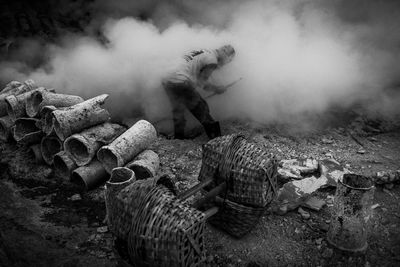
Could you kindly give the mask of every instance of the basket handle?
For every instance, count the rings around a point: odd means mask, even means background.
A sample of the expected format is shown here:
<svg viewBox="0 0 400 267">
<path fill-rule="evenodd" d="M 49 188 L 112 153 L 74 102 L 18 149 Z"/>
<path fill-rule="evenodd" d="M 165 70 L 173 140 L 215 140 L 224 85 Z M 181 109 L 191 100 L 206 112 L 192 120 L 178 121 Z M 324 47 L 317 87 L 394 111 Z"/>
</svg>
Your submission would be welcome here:
<svg viewBox="0 0 400 267">
<path fill-rule="evenodd" d="M 213 182 L 213 178 L 211 178 L 206 180 L 205 180 L 189 189 L 179 195 L 178 198 L 183 201 L 184 200 L 188 198 L 198 192 L 203 188 L 207 186 Z"/>
<path fill-rule="evenodd" d="M 217 213 L 218 213 L 219 209 L 218 207 L 213 207 L 203 212 L 205 214 L 205 218 L 206 220 L 211 217 Z"/>
<path fill-rule="evenodd" d="M 210 200 L 214 198 L 220 194 L 221 192 L 225 191 L 226 187 L 226 182 L 224 182 L 222 183 L 208 192 L 207 193 L 205 196 L 197 200 L 192 206 L 197 209 Z"/>
</svg>

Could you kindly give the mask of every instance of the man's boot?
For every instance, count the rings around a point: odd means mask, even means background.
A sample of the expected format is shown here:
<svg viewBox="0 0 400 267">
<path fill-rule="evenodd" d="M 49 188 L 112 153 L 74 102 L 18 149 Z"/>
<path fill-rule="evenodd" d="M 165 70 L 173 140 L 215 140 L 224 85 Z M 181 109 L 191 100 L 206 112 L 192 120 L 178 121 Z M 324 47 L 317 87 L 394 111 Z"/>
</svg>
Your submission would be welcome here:
<svg viewBox="0 0 400 267">
<path fill-rule="evenodd" d="M 174 127 L 174 139 L 181 139 L 181 140 L 185 139 L 184 131 L 185 125 L 181 123 L 179 124 L 175 124 Z"/>
<path fill-rule="evenodd" d="M 203 125 L 207 135 L 210 138 L 208 139 L 213 139 L 217 137 L 221 136 L 221 134 L 220 125 L 218 121 L 217 121 L 210 123 L 206 123 Z"/>
</svg>

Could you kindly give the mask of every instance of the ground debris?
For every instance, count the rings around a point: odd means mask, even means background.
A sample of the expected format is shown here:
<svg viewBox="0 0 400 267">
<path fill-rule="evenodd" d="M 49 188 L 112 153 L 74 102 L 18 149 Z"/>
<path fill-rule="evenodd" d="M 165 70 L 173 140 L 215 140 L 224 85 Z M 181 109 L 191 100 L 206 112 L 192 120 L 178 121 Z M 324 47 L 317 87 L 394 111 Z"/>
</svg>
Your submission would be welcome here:
<svg viewBox="0 0 400 267">
<path fill-rule="evenodd" d="M 319 198 L 314 196 L 312 196 L 302 203 L 302 206 L 313 210 L 318 211 L 326 204 L 325 200 Z"/>
</svg>

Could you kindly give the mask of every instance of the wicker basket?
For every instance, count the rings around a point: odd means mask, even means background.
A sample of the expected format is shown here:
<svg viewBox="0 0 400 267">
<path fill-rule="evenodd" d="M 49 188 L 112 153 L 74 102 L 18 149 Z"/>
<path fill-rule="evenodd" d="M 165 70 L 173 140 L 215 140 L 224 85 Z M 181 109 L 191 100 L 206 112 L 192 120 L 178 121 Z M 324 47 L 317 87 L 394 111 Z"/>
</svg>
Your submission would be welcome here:
<svg viewBox="0 0 400 267">
<path fill-rule="evenodd" d="M 277 180 L 277 172 L 278 162 L 276 158 L 254 144 L 248 143 L 242 135 L 236 134 L 214 139 L 204 145 L 203 150 L 202 165 L 199 176 L 199 181 L 203 181 L 211 177 L 215 180 L 207 189 L 208 190 L 224 182 L 227 182 L 227 193 L 226 197 L 233 202 L 256 207 L 264 207 L 271 202 L 276 194 Z"/>
<path fill-rule="evenodd" d="M 227 198 L 232 201 L 238 203 L 258 207 L 264 207 L 271 202 L 276 194 L 277 182 L 277 172 L 278 162 L 276 158 L 254 144 L 249 143 L 243 139 L 238 139 L 224 155 L 219 168 L 219 174 L 227 181 Z"/>
<path fill-rule="evenodd" d="M 128 244 L 129 254 L 132 262 L 137 266 L 201 266 L 205 258 L 204 249 L 204 240 L 203 235 L 206 218 L 205 214 L 191 207 L 177 198 L 168 190 L 164 187 L 157 186 L 150 191 L 142 201 L 137 214 L 137 220 L 133 221 L 132 228 L 129 235 Z"/>
<path fill-rule="evenodd" d="M 201 182 L 210 178 L 213 177 L 217 180 L 209 188 L 217 185 L 219 181 L 218 169 L 224 153 L 232 144 L 236 139 L 245 138 L 240 134 L 234 134 L 230 135 L 226 135 L 211 140 L 207 143 L 203 145 L 202 162 L 200 173 L 198 179 Z"/>
<path fill-rule="evenodd" d="M 160 177 L 160 176 L 143 180 L 137 180 L 127 186 L 118 192 L 106 188 L 106 202 L 108 223 L 110 230 L 115 236 L 124 240 L 128 240 L 128 235 L 133 221 L 137 219 L 137 213 L 139 205 L 147 194 L 149 192 L 158 185 L 164 185 L 172 195 L 176 193 L 173 183 L 168 176 L 165 175 Z M 116 196 L 111 196 L 111 194 L 116 194 Z"/>
<path fill-rule="evenodd" d="M 230 235 L 236 238 L 241 238 L 252 230 L 256 225 L 264 214 L 266 208 L 258 207 L 252 207 L 236 203 L 217 196 L 215 200 L 204 205 L 202 209 L 206 209 L 215 206 L 219 208 L 219 212 L 213 216 L 208 219 L 208 222 L 215 227 L 224 231 Z"/>
</svg>

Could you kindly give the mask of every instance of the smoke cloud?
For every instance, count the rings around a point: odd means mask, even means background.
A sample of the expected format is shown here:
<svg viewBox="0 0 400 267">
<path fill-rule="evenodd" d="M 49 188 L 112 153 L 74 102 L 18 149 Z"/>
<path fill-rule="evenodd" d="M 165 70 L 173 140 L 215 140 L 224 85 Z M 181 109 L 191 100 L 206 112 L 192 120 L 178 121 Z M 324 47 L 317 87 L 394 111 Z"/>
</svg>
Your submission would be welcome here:
<svg viewBox="0 0 400 267">
<path fill-rule="evenodd" d="M 58 45 L 34 45 L 35 41 L 22 47 L 20 51 L 31 51 L 30 55 L 37 53 L 43 55 L 45 63 L 31 68 L 22 60 L 5 61 L 1 63 L 0 78 L 5 81 L 14 80 L 34 79 L 38 84 L 54 88 L 60 92 L 90 97 L 103 93 L 110 93 L 109 104 L 113 113 L 123 117 L 130 117 L 142 112 L 151 120 L 157 120 L 170 115 L 170 107 L 161 85 L 161 79 L 176 66 L 176 60 L 192 49 L 213 49 L 228 42 L 236 48 L 236 57 L 231 63 L 215 73 L 213 79 L 219 83 L 228 83 L 240 77 L 244 78 L 223 95 L 209 98 L 211 112 L 217 119 L 236 118 L 249 118 L 258 122 L 290 121 L 299 114 L 323 112 L 333 105 L 343 108 L 362 102 L 379 112 L 396 113 L 398 96 L 400 35 L 396 30 L 400 25 L 400 20 L 396 13 L 400 6 L 396 1 L 347 1 L 210 1 L 113 1 L 119 4 L 113 4 L 109 1 L 97 0 L 91 6 L 95 15 L 89 27 L 99 27 L 107 42 L 101 42 L 97 38 L 72 34 L 65 35 Z"/>
</svg>

